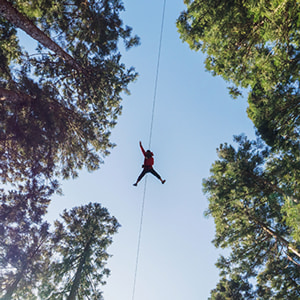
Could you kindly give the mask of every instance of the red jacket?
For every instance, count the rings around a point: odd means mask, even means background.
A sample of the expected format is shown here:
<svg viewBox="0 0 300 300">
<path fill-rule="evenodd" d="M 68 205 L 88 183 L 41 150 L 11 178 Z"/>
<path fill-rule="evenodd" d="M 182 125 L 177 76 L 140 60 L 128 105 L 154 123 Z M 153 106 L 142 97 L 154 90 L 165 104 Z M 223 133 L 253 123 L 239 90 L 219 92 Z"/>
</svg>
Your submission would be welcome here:
<svg viewBox="0 0 300 300">
<path fill-rule="evenodd" d="M 150 152 L 151 156 L 146 155 L 149 153 L 148 151 L 146 152 L 143 147 L 141 143 L 140 144 L 141 151 L 142 151 L 145 158 L 144 160 L 144 164 L 143 166 L 144 168 L 147 167 L 153 168 L 152 167 L 154 163 L 153 154 L 154 153 Z"/>
</svg>

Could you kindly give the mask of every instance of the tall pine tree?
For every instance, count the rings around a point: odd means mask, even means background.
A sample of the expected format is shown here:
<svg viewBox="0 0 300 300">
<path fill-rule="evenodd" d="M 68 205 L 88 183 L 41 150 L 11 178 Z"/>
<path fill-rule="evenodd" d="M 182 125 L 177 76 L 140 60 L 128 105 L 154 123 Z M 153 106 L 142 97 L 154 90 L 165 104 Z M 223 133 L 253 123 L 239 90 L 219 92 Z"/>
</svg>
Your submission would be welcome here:
<svg viewBox="0 0 300 300">
<path fill-rule="evenodd" d="M 289 182 L 289 170 L 293 173 L 294 169 L 281 168 L 285 165 L 284 156 L 276 155 L 270 157 L 270 149 L 260 141 L 248 141 L 243 135 L 235 138 L 238 143 L 238 148 L 225 144 L 220 146 L 218 153 L 219 159 L 212 165 L 210 177 L 204 181 L 204 191 L 208 194 L 209 204 L 207 215 L 213 216 L 216 224 L 216 236 L 214 240 L 215 247 L 230 248 L 231 252 L 228 258 L 221 258 L 217 265 L 222 271 L 221 276 L 241 276 L 245 279 L 256 278 L 258 294 L 267 294 L 272 299 L 279 299 L 283 295 L 291 297 L 290 299 L 295 299 L 300 296 L 299 283 L 300 273 L 300 253 L 299 222 L 293 223 L 285 212 L 287 198 L 294 203 L 293 209 L 299 210 L 299 176 L 295 178 L 296 182 Z M 277 273 L 276 277 L 271 275 Z M 287 173 L 284 177 L 282 173 Z"/>
<path fill-rule="evenodd" d="M 79 299 L 102 299 L 101 287 L 105 282 L 105 277 L 109 275 L 109 270 L 104 267 L 109 256 L 106 250 L 112 242 L 112 235 L 116 233 L 119 225 L 116 219 L 110 216 L 107 210 L 97 203 L 89 203 L 88 205 L 77 207 L 68 212 L 65 210 L 62 216 L 63 221 L 55 221 L 55 231 L 53 239 L 55 255 L 48 271 L 48 276 L 45 276 L 40 292 L 42 299 L 51 299 L 55 300 L 64 299 L 72 300 Z"/>
</svg>

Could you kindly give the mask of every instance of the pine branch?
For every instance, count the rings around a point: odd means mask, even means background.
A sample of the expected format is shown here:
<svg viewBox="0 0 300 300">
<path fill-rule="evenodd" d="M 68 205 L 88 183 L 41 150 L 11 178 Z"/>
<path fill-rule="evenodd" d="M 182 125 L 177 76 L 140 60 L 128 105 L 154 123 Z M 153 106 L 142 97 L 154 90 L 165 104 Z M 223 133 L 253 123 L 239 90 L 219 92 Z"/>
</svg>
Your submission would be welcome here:
<svg viewBox="0 0 300 300">
<path fill-rule="evenodd" d="M 47 48 L 55 53 L 64 60 L 70 65 L 74 68 L 81 73 L 86 74 L 84 68 L 77 62 L 76 62 L 74 58 L 66 52 L 49 37 L 41 30 L 28 18 L 24 15 L 19 12 L 11 3 L 5 0 L 0 0 L 0 14 L 4 17 L 15 26 L 21 29 L 27 33 L 27 34 Z"/>
</svg>

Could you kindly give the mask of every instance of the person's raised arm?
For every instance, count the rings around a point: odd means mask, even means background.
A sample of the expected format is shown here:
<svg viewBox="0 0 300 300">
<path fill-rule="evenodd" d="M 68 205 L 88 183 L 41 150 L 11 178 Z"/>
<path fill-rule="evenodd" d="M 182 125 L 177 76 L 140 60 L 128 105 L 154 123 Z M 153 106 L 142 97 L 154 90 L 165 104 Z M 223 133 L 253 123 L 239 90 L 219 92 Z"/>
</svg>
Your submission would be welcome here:
<svg viewBox="0 0 300 300">
<path fill-rule="evenodd" d="M 145 151 L 142 145 L 141 140 L 139 143 L 141 150 L 143 154 L 144 156 L 146 152 Z"/>
</svg>

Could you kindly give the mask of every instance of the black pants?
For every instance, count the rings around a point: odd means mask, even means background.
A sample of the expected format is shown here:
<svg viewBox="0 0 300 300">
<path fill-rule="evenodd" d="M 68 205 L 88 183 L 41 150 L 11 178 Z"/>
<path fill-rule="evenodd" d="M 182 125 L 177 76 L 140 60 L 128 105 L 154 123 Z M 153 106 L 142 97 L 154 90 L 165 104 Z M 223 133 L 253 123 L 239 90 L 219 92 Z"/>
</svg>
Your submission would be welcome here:
<svg viewBox="0 0 300 300">
<path fill-rule="evenodd" d="M 151 173 L 159 179 L 161 180 L 161 176 L 151 167 L 144 167 L 143 171 L 142 171 L 137 180 L 138 183 L 147 173 Z"/>
</svg>

